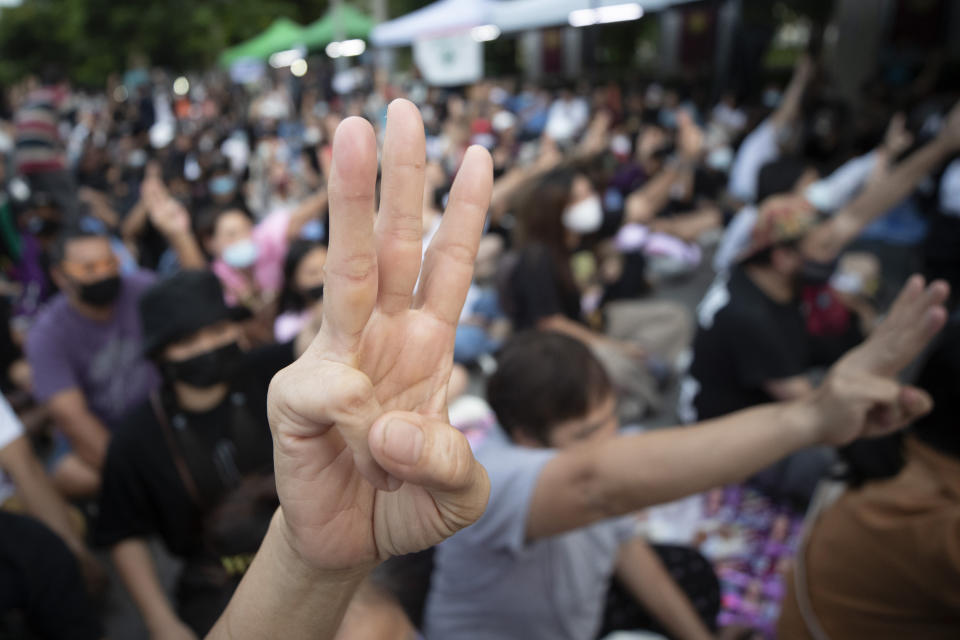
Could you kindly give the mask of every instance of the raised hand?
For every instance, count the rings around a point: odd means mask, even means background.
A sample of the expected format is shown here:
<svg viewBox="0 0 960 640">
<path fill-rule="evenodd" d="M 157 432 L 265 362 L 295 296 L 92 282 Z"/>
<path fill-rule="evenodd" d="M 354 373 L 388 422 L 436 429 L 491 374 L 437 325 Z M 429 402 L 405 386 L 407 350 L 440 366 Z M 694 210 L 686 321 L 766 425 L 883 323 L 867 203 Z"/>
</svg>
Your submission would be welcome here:
<svg viewBox="0 0 960 640">
<path fill-rule="evenodd" d="M 304 355 L 274 378 L 268 398 L 268 414 L 274 438 L 275 465 L 283 531 L 291 547 L 308 566 L 327 571 L 350 570 L 370 566 L 391 555 L 408 553 L 431 546 L 476 520 L 484 510 L 490 486 L 484 470 L 474 458 L 465 438 L 447 423 L 446 391 L 451 369 L 456 324 L 468 289 L 492 187 L 492 161 L 481 147 L 469 148 L 452 188 L 448 208 L 424 260 L 422 279 L 415 296 L 414 288 L 421 270 L 421 221 L 425 156 L 423 125 L 415 105 L 399 99 L 389 106 L 383 158 L 380 214 L 374 214 L 377 155 L 373 128 L 363 119 L 350 118 L 341 123 L 335 135 L 329 189 L 331 239 L 327 264 L 322 328 Z"/>
<path fill-rule="evenodd" d="M 922 352 L 946 321 L 946 312 L 942 305 L 949 295 L 949 286 L 938 280 L 925 288 L 923 277 L 915 276 L 908 281 L 885 319 L 865 342 L 845 355 L 830 371 L 825 381 L 812 397 L 812 406 L 817 414 L 817 424 L 822 425 L 822 442 L 843 446 L 857 438 L 883 436 L 905 426 L 931 409 L 930 397 L 920 389 L 900 385 L 894 377 Z"/>
<path fill-rule="evenodd" d="M 895 158 L 908 149 L 913 143 L 913 136 L 906 127 L 906 116 L 901 112 L 897 112 L 891 119 L 886 130 L 883 145 L 884 150 L 886 150 L 891 158 Z"/>
<path fill-rule="evenodd" d="M 190 215 L 181 204 L 171 196 L 160 178 L 155 176 L 145 178 L 141 188 L 141 197 L 147 209 L 150 221 L 158 231 L 167 237 L 190 232 Z"/>
</svg>

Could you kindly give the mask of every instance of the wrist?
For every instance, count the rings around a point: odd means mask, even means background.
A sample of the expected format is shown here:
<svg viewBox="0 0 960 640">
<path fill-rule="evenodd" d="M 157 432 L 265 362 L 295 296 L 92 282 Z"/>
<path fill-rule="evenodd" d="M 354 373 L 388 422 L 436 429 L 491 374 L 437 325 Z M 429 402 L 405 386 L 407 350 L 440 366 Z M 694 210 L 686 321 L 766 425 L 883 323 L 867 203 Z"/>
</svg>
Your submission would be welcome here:
<svg viewBox="0 0 960 640">
<path fill-rule="evenodd" d="M 794 448 L 798 449 L 823 443 L 826 422 L 817 402 L 817 393 L 813 392 L 802 397 L 784 404 L 781 409 L 781 414 L 779 423 L 785 425 L 785 432 L 789 437 Z"/>
<path fill-rule="evenodd" d="M 330 585 L 345 589 L 357 588 L 377 563 L 332 569 L 319 567 L 300 550 L 296 536 L 291 530 L 286 520 L 281 506 L 276 511 L 270 525 L 270 529 L 261 548 L 261 553 L 265 552 L 270 554 L 275 562 L 294 587 L 301 586 L 314 589 L 319 585 Z"/>
<path fill-rule="evenodd" d="M 155 610 L 144 615 L 144 622 L 147 628 L 148 632 L 151 636 L 161 635 L 167 630 L 181 625 L 182 623 L 168 602 L 165 600 L 162 606 L 158 606 Z"/>
</svg>

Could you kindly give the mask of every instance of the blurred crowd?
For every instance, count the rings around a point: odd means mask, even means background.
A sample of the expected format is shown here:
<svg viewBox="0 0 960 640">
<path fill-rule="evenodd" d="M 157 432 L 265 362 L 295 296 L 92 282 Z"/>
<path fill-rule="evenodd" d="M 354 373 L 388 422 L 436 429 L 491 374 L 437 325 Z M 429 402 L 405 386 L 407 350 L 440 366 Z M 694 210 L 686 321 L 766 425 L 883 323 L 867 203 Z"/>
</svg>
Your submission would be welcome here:
<svg viewBox="0 0 960 640">
<path fill-rule="evenodd" d="M 0 637 L 105 638 L 101 599 L 111 562 L 153 638 L 203 637 L 220 615 L 255 554 L 277 505 L 266 403 L 271 377 L 304 353 L 323 321 L 333 132 L 353 115 L 368 119 L 382 143 L 390 101 L 405 97 L 419 107 L 426 137 L 421 229 L 425 248 L 440 228 L 452 184 L 469 145 L 482 145 L 493 157 L 493 196 L 456 338 L 449 397 L 451 423 L 465 433 L 496 482 L 485 519 L 433 552 L 387 564 L 372 577 L 340 635 L 354 638 L 590 637 L 645 628 L 670 637 L 774 637 L 794 638 L 953 637 L 960 625 L 958 385 L 960 366 L 954 320 L 917 378 L 938 405 L 909 435 L 849 446 L 804 448 L 738 485 L 699 496 L 683 508 L 697 534 L 626 545 L 665 518 L 676 529 L 676 511 L 629 516 L 584 528 L 530 513 L 533 492 L 551 492 L 541 451 L 570 448 L 650 421 L 696 423 L 774 401 L 799 401 L 812 393 L 825 370 L 874 331 L 909 272 L 945 279 L 960 292 L 960 111 L 949 94 L 868 87 L 854 106 L 841 98 L 815 60 L 803 55 L 785 82 L 769 82 L 758 95 L 722 94 L 712 101 L 701 88 L 660 82 L 539 84 L 505 77 L 453 90 L 371 72 L 340 93 L 318 74 L 295 80 L 285 69 L 250 87 L 214 75 L 194 77 L 177 93 L 163 71 L 130 73 L 98 93 L 73 88 L 54 70 L 9 89 L 0 129 L 0 390 Z M 182 562 L 174 593 L 166 593 L 153 557 L 152 539 Z M 714 281 L 694 310 L 671 293 L 707 273 Z M 826 507 L 819 489 L 840 482 L 857 488 Z M 383 189 L 381 207 L 397 195 Z"/>
</svg>

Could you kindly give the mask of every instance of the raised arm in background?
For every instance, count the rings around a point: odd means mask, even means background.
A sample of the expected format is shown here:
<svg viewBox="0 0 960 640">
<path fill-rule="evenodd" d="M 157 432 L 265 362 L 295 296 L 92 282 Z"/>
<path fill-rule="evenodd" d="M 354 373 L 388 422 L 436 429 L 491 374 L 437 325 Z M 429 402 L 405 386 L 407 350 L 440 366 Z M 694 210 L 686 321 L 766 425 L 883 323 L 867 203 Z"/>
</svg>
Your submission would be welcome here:
<svg viewBox="0 0 960 640">
<path fill-rule="evenodd" d="M 943 128 L 934 139 L 910 155 L 891 170 L 880 180 L 873 181 L 855 198 L 832 217 L 816 227 L 804 239 L 800 248 L 807 258 L 824 263 L 833 261 L 852 240 L 856 238 L 866 226 L 887 212 L 907 196 L 921 180 L 960 148 L 960 103 L 956 103 L 950 112 Z"/>
</svg>

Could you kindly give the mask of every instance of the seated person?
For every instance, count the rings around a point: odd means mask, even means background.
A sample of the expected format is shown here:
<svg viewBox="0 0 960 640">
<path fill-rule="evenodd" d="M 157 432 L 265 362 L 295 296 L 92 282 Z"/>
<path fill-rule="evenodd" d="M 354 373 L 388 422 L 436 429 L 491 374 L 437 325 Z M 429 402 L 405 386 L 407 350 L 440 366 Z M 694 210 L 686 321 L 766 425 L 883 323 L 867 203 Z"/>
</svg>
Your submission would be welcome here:
<svg viewBox="0 0 960 640">
<path fill-rule="evenodd" d="M 210 639 L 334 637 L 353 596 L 376 566 L 388 558 L 428 549 L 479 520 L 491 495 L 488 474 L 472 453 L 466 438 L 449 424 L 446 401 L 456 325 L 470 281 L 473 262 L 491 195 L 492 161 L 483 148 L 468 148 L 451 191 L 450 201 L 423 265 L 423 286 L 413 299 L 419 270 L 419 234 L 391 232 L 414 228 L 420 212 L 418 174 L 408 168 L 422 166 L 424 154 L 423 124 L 413 104 L 399 99 L 390 105 L 383 157 L 383 185 L 392 206 L 378 214 L 386 239 L 379 246 L 373 237 L 377 159 L 375 135 L 368 121 L 350 117 L 339 126 L 333 145 L 331 175 L 331 239 L 323 323 L 307 354 L 277 374 L 271 384 L 268 405 L 280 505 L 259 550 Z M 818 443 L 836 445 L 891 433 L 930 410 L 929 396 L 894 379 L 943 327 L 948 286 L 912 278 L 888 315 L 867 341 L 837 362 L 817 391 L 794 402 L 757 407 L 691 428 L 599 439 L 539 455 L 548 458 L 540 475 L 553 490 L 531 497 L 532 512 L 530 538 L 545 538 L 720 485 L 735 483 L 789 453 Z M 558 637 L 551 627 L 545 637 Z"/>
<path fill-rule="evenodd" d="M 50 481 L 42 464 L 35 454 L 31 444 L 24 432 L 23 425 L 6 400 L 0 395 L 0 509 L 19 511 L 36 519 L 61 538 L 62 542 L 75 556 L 85 577 L 92 588 L 101 587 L 104 576 L 99 564 L 87 548 L 83 538 L 81 521 L 71 515 L 69 507 Z"/>
<path fill-rule="evenodd" d="M 633 416 L 658 410 L 663 403 L 656 377 L 664 367 L 653 367 L 654 356 L 670 367 L 689 346 L 690 324 L 688 311 L 673 302 L 652 300 L 615 300 L 603 308 L 603 332 L 594 329 L 582 303 L 584 293 L 574 274 L 574 257 L 585 237 L 600 231 L 604 215 L 600 199 L 587 175 L 559 168 L 545 175 L 518 207 L 515 234 L 516 253 L 505 261 L 507 273 L 501 276 L 504 286 L 500 302 L 517 330 L 536 328 L 562 332 L 586 343 L 601 360 L 621 394 L 621 412 Z"/>
<path fill-rule="evenodd" d="M 162 387 L 137 406 L 118 427 L 107 452 L 94 539 L 99 546 L 109 546 L 118 571 L 153 634 L 160 636 L 187 626 L 196 634 L 205 634 L 222 611 L 260 541 L 276 505 L 272 474 L 272 449 L 265 404 L 270 377 L 295 359 L 293 341 L 244 353 L 238 345 L 239 329 L 234 319 L 237 312 L 226 307 L 218 279 L 210 271 L 183 271 L 147 290 L 139 306 L 144 332 L 143 353 L 155 363 L 163 379 Z M 162 591 L 145 539 L 158 534 L 172 554 L 184 559 L 175 609 Z"/>
<path fill-rule="evenodd" d="M 28 334 L 26 352 L 32 372 L 34 395 L 37 401 L 46 405 L 58 427 L 52 470 L 59 489 L 69 496 L 89 496 L 96 493 L 100 482 L 100 473 L 110 434 L 125 413 L 143 401 L 160 380 L 153 366 L 142 354 L 141 326 L 137 306 L 141 293 L 155 281 L 151 273 L 141 272 L 120 276 L 118 261 L 106 236 L 74 230 L 66 232 L 59 240 L 51 259 L 53 278 L 61 290 L 41 312 Z"/>
<path fill-rule="evenodd" d="M 76 559 L 70 552 L 63 540 L 41 523 L 31 518 L 0 510 L 0 638 L 74 638 L 78 640 L 98 640 L 104 637 L 98 614 L 85 590 Z"/>
<path fill-rule="evenodd" d="M 320 214 L 326 205 L 326 193 L 322 190 L 292 210 L 277 210 L 255 225 L 251 214 L 239 204 L 216 206 L 204 213 L 199 222 L 199 235 L 204 247 L 213 259 L 212 268 L 223 284 L 227 304 L 241 304 L 256 313 L 267 308 L 271 309 L 283 283 L 283 266 L 289 243 L 298 236 L 306 223 Z"/>
<path fill-rule="evenodd" d="M 325 245 L 305 240 L 297 240 L 290 245 L 284 263 L 284 282 L 279 297 L 277 311 L 278 315 L 274 323 L 274 338 L 281 343 L 294 339 L 311 319 L 322 311 L 323 288 L 327 249 Z"/>
<path fill-rule="evenodd" d="M 699 593 L 684 594 L 651 546 L 636 534 L 638 521 L 631 515 L 572 526 L 555 522 L 562 514 L 558 500 L 547 496 L 567 490 L 548 466 L 558 452 L 614 438 L 618 430 L 614 389 L 601 364 L 580 341 L 556 332 L 525 332 L 515 335 L 500 354 L 497 371 L 489 381 L 487 396 L 503 430 L 495 429 L 477 451 L 477 458 L 486 468 L 493 486 L 486 512 L 478 522 L 439 546 L 426 615 L 426 631 L 428 638 L 539 637 L 596 638 L 613 575 L 639 605 L 621 597 L 611 616 L 631 628 L 657 628 L 679 638 L 710 638 L 719 607 L 719 588 L 710 566 L 692 550 L 687 551 L 701 576 L 686 576 L 688 582 L 701 584 Z M 697 599 L 700 610 L 690 600 Z"/>
<path fill-rule="evenodd" d="M 934 399 L 934 410 L 914 424 L 906 440 L 906 467 L 895 477 L 848 491 L 818 516 L 799 555 L 780 619 L 779 637 L 790 640 L 812 638 L 922 638 L 930 640 L 956 638 L 960 623 L 960 456 L 960 439 L 955 425 L 960 411 L 960 322 L 952 322 L 919 375 L 918 385 Z"/>
<path fill-rule="evenodd" d="M 860 327 L 827 284 L 841 251 L 868 223 L 904 197 L 928 173 L 960 146 L 960 106 L 953 108 L 947 127 L 933 140 L 898 165 L 884 181 L 873 184 L 832 217 L 820 223 L 808 200 L 795 194 L 769 197 L 760 207 L 749 247 L 740 257 L 739 264 L 728 273 L 722 273 L 704 297 L 697 311 L 698 329 L 694 341 L 692 365 L 680 388 L 679 416 L 685 423 L 708 419 L 769 401 L 796 399 L 813 388 L 807 376 L 813 366 L 830 363 L 859 340 Z M 769 490 L 805 500 L 832 460 L 829 452 L 806 452 L 770 471 L 759 481 Z"/>
</svg>

